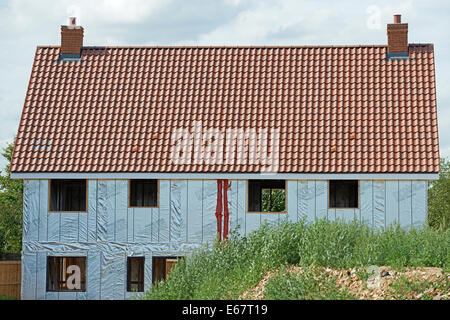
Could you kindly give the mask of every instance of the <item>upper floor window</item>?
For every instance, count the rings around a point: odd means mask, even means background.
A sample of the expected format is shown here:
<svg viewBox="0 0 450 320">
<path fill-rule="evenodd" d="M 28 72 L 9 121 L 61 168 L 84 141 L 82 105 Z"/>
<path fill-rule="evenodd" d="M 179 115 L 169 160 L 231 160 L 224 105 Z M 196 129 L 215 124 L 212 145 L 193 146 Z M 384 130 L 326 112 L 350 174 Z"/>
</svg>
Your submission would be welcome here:
<svg viewBox="0 0 450 320">
<path fill-rule="evenodd" d="M 158 207 L 158 180 L 154 179 L 135 179 L 130 181 L 129 186 L 129 207 Z"/>
<path fill-rule="evenodd" d="M 87 185 L 86 180 L 74 179 L 55 179 L 50 181 L 50 211 L 86 211 L 87 189 Z"/>
<path fill-rule="evenodd" d="M 286 212 L 286 185 L 285 180 L 248 180 L 248 212 Z"/>
<path fill-rule="evenodd" d="M 329 180 L 329 208 L 358 208 L 358 203 L 359 185 L 358 180 Z"/>
</svg>

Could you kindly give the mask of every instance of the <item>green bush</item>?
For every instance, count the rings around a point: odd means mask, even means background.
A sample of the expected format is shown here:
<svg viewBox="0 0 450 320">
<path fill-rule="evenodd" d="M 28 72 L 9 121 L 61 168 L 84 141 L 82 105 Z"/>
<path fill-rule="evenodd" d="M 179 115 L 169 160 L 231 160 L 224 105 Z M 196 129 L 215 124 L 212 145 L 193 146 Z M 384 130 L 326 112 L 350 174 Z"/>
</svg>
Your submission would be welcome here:
<svg viewBox="0 0 450 320">
<path fill-rule="evenodd" d="M 286 265 L 313 266 L 321 266 L 337 268 L 346 268 L 373 265 L 389 265 L 397 268 L 421 266 L 432 266 L 450 269 L 450 230 L 433 230 L 429 228 L 405 230 L 395 225 L 381 232 L 356 222 L 346 223 L 340 221 L 330 222 L 323 219 L 311 224 L 301 221 L 297 223 L 284 222 L 278 226 L 264 226 L 245 237 L 240 237 L 233 233 L 229 241 L 223 245 L 200 249 L 178 263 L 167 280 L 159 284 L 146 293 L 144 299 L 235 299 L 247 289 L 256 286 L 268 270 L 274 270 Z"/>
<path fill-rule="evenodd" d="M 13 148 L 13 144 L 8 144 L 6 148 L 4 148 L 2 155 L 7 161 L 7 164 L 4 170 L 0 170 L 0 252 L 19 253 L 21 252 L 22 243 L 22 221 L 23 185 L 23 181 L 11 179 L 9 169 Z"/>
<path fill-rule="evenodd" d="M 428 192 L 428 224 L 435 229 L 448 229 L 450 226 L 450 162 L 444 158 L 441 158 L 439 180 L 430 181 Z"/>
</svg>

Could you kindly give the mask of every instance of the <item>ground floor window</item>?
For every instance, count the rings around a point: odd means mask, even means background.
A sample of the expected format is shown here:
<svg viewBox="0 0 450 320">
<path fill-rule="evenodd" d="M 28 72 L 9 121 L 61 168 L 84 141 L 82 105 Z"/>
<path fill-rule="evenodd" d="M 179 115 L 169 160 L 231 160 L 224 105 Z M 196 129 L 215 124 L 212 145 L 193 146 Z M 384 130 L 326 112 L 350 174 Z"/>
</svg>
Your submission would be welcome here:
<svg viewBox="0 0 450 320">
<path fill-rule="evenodd" d="M 86 291 L 86 257 L 58 257 L 52 256 L 47 258 L 47 291 Z"/>
<path fill-rule="evenodd" d="M 144 292 L 144 271 L 145 257 L 127 257 L 127 292 Z"/>
<path fill-rule="evenodd" d="M 329 208 L 358 208 L 358 203 L 359 185 L 358 180 L 329 180 Z"/>
<path fill-rule="evenodd" d="M 181 257 L 154 257 L 153 260 L 153 284 L 154 284 L 161 281 L 166 279 L 169 274 L 173 269 Z"/>
</svg>

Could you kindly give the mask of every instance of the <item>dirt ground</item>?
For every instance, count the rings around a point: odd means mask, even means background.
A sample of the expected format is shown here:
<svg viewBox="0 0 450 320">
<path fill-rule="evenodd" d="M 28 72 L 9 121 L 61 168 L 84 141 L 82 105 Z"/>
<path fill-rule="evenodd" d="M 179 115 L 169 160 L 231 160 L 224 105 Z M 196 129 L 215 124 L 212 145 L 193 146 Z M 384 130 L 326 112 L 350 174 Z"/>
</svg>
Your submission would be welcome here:
<svg viewBox="0 0 450 320">
<path fill-rule="evenodd" d="M 343 270 L 337 270 L 329 268 L 319 267 L 320 271 L 336 278 L 336 285 L 341 289 L 346 289 L 357 298 L 366 300 L 403 299 L 423 300 L 421 299 L 446 300 L 450 299 L 450 294 L 447 289 L 442 289 L 444 283 L 450 281 L 450 273 L 444 273 L 441 268 L 430 267 L 416 268 L 407 268 L 397 271 L 388 266 L 372 267 L 364 268 L 368 275 L 366 280 L 359 279 L 362 275 L 361 270 L 356 268 Z M 248 290 L 241 295 L 239 299 L 260 300 L 264 298 L 264 290 L 266 282 L 276 273 L 272 271 L 267 273 L 257 286 Z M 304 272 L 304 268 L 300 267 L 291 267 L 287 271 L 298 273 Z M 411 284 L 410 286 L 405 286 L 405 281 Z M 401 286 L 399 289 L 399 282 Z"/>
</svg>

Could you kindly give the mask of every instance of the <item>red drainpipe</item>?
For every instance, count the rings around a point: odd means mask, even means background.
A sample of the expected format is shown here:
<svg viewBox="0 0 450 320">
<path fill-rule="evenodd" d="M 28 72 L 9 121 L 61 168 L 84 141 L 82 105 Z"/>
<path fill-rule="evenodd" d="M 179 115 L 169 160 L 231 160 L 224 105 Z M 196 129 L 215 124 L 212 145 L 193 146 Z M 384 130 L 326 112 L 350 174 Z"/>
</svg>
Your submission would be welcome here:
<svg viewBox="0 0 450 320">
<path fill-rule="evenodd" d="M 227 239 L 228 235 L 229 223 L 229 216 L 228 201 L 227 194 L 228 190 L 231 185 L 231 182 L 228 182 L 228 180 L 223 180 L 223 182 L 224 188 L 223 186 L 224 194 L 224 219 L 223 236 L 223 240 Z"/>
<path fill-rule="evenodd" d="M 217 228 L 218 239 L 219 243 L 221 241 L 222 221 L 222 180 L 218 179 L 220 180 L 217 180 L 217 203 L 216 210 Z"/>
<path fill-rule="evenodd" d="M 229 214 L 228 201 L 227 192 L 231 185 L 231 183 L 226 179 L 217 179 L 217 203 L 216 210 L 217 228 L 218 242 L 222 241 L 228 238 L 229 226 Z M 222 209 L 224 211 L 223 240 L 222 237 Z M 222 197 L 223 199 L 223 206 L 222 203 Z"/>
</svg>

